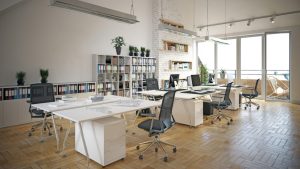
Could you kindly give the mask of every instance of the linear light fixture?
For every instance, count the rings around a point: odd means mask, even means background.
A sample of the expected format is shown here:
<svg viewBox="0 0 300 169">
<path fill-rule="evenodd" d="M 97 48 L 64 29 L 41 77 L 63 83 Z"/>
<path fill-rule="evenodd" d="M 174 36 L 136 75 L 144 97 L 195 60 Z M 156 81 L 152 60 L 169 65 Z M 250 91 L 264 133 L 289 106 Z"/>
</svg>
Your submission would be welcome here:
<svg viewBox="0 0 300 169">
<path fill-rule="evenodd" d="M 162 23 L 160 23 L 159 26 L 159 30 L 165 30 L 171 32 L 176 33 L 187 36 L 196 37 L 197 35 L 197 33 L 186 29 L 174 27 L 174 26 L 169 25 Z"/>
<path fill-rule="evenodd" d="M 196 27 L 200 30 L 204 29 L 203 28 L 216 26 L 233 23 L 244 22 L 246 21 L 247 23 L 250 19 L 251 21 L 261 19 L 275 17 L 273 18 L 280 16 L 293 14 L 297 14 L 300 13 L 300 10 L 296 11 L 293 11 L 281 13 L 274 14 L 270 15 L 266 15 L 257 17 L 248 18 L 237 20 L 230 21 L 226 22 L 215 23 L 206 25 L 201 25 Z"/>
<path fill-rule="evenodd" d="M 99 16 L 104 17 L 115 20 L 131 24 L 138 22 L 135 15 L 133 15 L 126 13 L 114 10 L 100 6 L 77 0 L 51 0 L 51 5 L 54 6 L 70 9 L 75 10 L 82 12 Z"/>
</svg>

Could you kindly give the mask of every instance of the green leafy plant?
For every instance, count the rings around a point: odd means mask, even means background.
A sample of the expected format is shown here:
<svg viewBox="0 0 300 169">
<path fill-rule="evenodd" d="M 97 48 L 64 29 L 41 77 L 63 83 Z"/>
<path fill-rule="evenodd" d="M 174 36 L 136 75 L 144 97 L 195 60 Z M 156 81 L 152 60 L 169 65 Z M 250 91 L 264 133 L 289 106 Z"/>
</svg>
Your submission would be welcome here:
<svg viewBox="0 0 300 169">
<path fill-rule="evenodd" d="M 134 47 L 134 56 L 138 56 L 139 49 L 136 47 Z"/>
<path fill-rule="evenodd" d="M 150 55 L 150 49 L 147 49 L 146 52 L 146 57 L 149 57 Z"/>
<path fill-rule="evenodd" d="M 129 55 L 132 56 L 133 56 L 134 50 L 134 46 L 129 46 Z"/>
<path fill-rule="evenodd" d="M 139 49 L 141 50 L 141 54 L 139 54 L 143 57 L 145 54 L 145 49 L 146 48 L 142 47 Z"/>
<path fill-rule="evenodd" d="M 200 76 L 201 82 L 205 84 L 208 83 L 208 71 L 206 66 L 202 64 L 201 65 L 199 69 L 201 70 L 199 70 L 200 72 Z"/>
<path fill-rule="evenodd" d="M 225 77 L 225 75 L 226 71 L 222 69 L 220 69 L 220 76 L 223 80 Z"/>
<path fill-rule="evenodd" d="M 116 38 L 112 39 L 112 43 L 116 49 L 118 47 L 126 46 L 125 42 L 123 38 L 124 37 L 118 36 Z"/>
<path fill-rule="evenodd" d="M 22 71 L 20 71 L 16 73 L 17 83 L 19 85 L 24 85 L 25 81 L 24 81 L 26 73 Z"/>
<path fill-rule="evenodd" d="M 47 83 L 47 79 L 49 74 L 48 69 L 40 69 L 41 83 Z"/>
</svg>

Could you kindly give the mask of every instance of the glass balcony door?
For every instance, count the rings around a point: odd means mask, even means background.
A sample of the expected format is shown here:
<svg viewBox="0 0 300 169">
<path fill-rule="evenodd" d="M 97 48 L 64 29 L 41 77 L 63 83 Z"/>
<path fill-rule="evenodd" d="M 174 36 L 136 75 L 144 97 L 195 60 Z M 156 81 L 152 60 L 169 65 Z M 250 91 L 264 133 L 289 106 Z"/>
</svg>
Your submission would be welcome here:
<svg viewBox="0 0 300 169">
<path fill-rule="evenodd" d="M 266 84 L 265 89 L 266 87 L 265 94 L 267 100 L 289 100 L 290 93 L 289 90 L 289 86 L 290 82 L 289 77 L 289 69 L 290 47 L 290 33 L 266 33 Z"/>
</svg>

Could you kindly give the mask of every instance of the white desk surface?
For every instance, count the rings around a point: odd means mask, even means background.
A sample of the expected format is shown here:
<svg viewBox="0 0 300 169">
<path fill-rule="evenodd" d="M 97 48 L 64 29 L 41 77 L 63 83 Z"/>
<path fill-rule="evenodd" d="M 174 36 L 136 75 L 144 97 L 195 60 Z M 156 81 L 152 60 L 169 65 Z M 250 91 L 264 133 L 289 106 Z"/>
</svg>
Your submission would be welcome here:
<svg viewBox="0 0 300 169">
<path fill-rule="evenodd" d="M 224 90 L 226 89 L 226 86 L 216 85 L 218 86 L 193 86 L 192 89 L 194 90 L 209 89 Z M 239 90 L 243 88 L 245 86 L 237 87 L 233 87 L 232 85 L 231 90 Z"/>
<path fill-rule="evenodd" d="M 196 94 L 182 93 L 182 91 L 181 91 L 177 91 L 175 97 L 177 99 L 193 99 L 206 96 L 212 94 L 214 93 L 202 94 Z M 139 93 L 146 96 L 163 96 L 167 91 L 151 90 L 147 91 L 142 91 L 137 93 Z M 183 90 L 183 91 L 187 91 L 188 90 Z"/>
<path fill-rule="evenodd" d="M 109 103 L 114 102 L 121 100 L 127 100 L 131 98 L 129 98 L 118 96 L 111 95 L 109 96 L 104 96 L 104 97 L 103 101 L 93 102 L 92 101 L 85 98 L 81 98 L 74 101 L 67 101 L 63 103 L 58 101 L 54 102 L 43 103 L 37 104 L 32 104 L 32 107 L 49 112 L 53 112 L 71 109 L 90 106 L 96 105 Z"/>
<path fill-rule="evenodd" d="M 72 121 L 75 122 L 81 122 L 85 121 L 98 119 L 112 116 L 124 113 L 152 107 L 160 106 L 161 104 L 160 102 L 145 100 L 137 99 L 140 101 L 140 105 L 130 105 L 130 102 L 126 101 L 110 102 L 110 103 L 92 106 L 73 109 L 61 111 L 54 112 L 52 113 L 56 115 Z M 128 102 L 128 104 L 125 103 Z"/>
</svg>

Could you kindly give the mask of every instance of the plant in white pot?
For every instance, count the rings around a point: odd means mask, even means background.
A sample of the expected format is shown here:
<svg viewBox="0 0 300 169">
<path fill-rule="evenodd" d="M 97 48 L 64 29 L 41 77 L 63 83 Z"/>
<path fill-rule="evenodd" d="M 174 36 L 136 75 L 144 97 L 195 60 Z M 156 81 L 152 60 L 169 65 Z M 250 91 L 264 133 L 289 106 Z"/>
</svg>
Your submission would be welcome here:
<svg viewBox="0 0 300 169">
<path fill-rule="evenodd" d="M 122 46 L 126 46 L 125 42 L 124 41 L 123 37 L 119 36 L 115 37 L 117 38 L 112 39 L 112 45 L 113 43 L 116 50 L 117 55 L 120 55 L 121 53 L 121 48 Z"/>
</svg>

